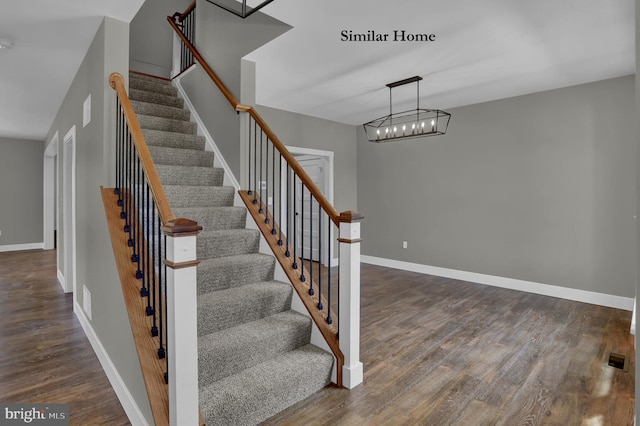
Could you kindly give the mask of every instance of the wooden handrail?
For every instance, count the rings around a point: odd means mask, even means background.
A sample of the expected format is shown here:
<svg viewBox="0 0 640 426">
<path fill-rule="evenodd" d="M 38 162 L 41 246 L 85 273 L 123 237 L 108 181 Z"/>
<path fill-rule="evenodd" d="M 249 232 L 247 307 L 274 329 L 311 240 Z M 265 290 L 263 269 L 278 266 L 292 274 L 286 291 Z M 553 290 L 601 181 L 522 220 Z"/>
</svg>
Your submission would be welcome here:
<svg viewBox="0 0 640 426">
<path fill-rule="evenodd" d="M 188 14 L 192 12 L 195 9 L 196 5 L 196 0 L 194 0 L 190 5 L 183 13 L 176 16 L 179 21 L 182 22 Z"/>
<path fill-rule="evenodd" d="M 204 70 L 212 80 L 225 97 L 231 106 L 234 110 L 239 103 L 232 93 L 228 89 L 213 70 L 210 67 L 206 61 L 195 47 L 184 35 L 172 18 L 168 15 L 167 20 L 182 41 L 191 51 L 194 57 L 201 65 Z"/>
<path fill-rule="evenodd" d="M 344 221 L 344 216 L 341 220 L 340 214 L 324 195 L 302 167 L 264 120 L 253 107 L 241 104 L 237 100 L 209 65 L 196 48 L 184 35 L 171 17 L 166 17 L 169 23 L 185 45 L 189 48 L 193 55 L 216 85 L 234 109 L 239 112 L 245 112 L 249 113 L 282 156 L 319 204 L 323 210 L 327 213 L 332 222 L 338 226 L 341 221 Z"/>
<path fill-rule="evenodd" d="M 158 209 L 159 215 L 164 225 L 175 219 L 155 167 L 138 121 L 126 91 L 124 77 L 118 73 L 112 73 L 109 78 L 109 82 L 112 88 L 116 91 L 132 137 L 133 142 L 137 150 L 139 158 Z"/>
</svg>

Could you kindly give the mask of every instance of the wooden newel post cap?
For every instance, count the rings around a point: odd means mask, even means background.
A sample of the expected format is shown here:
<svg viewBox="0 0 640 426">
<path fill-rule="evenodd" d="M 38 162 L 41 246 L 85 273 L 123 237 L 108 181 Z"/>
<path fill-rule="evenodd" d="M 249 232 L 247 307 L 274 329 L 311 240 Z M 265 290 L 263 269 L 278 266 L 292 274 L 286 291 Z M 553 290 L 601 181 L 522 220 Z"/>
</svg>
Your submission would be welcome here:
<svg viewBox="0 0 640 426">
<path fill-rule="evenodd" d="M 198 225 L 198 223 L 192 220 L 184 218 L 178 218 L 169 221 L 166 225 L 162 227 L 163 232 L 168 236 L 178 237 L 182 236 L 186 236 L 197 235 L 202 229 L 202 227 Z"/>
<path fill-rule="evenodd" d="M 338 218 L 338 222 L 343 222 L 348 223 L 359 222 L 363 220 L 364 216 L 361 214 L 355 211 L 344 211 L 346 212 L 341 212 Z"/>
<path fill-rule="evenodd" d="M 124 78 L 120 73 L 114 72 L 111 74 L 110 75 L 109 80 L 110 86 L 114 89 L 116 89 L 116 81 L 119 80 L 124 84 L 125 79 Z"/>
</svg>

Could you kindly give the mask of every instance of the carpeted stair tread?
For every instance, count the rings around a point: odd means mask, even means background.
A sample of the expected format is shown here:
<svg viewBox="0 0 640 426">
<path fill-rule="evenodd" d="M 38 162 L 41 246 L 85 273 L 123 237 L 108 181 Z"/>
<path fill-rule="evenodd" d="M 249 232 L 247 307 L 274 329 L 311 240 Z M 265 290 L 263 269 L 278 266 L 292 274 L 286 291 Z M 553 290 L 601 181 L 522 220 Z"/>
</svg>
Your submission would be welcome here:
<svg viewBox="0 0 640 426">
<path fill-rule="evenodd" d="M 178 185 L 201 186 L 221 186 L 224 178 L 224 170 L 220 168 L 209 167 L 181 166 L 168 165 L 160 164 L 156 164 L 155 166 L 161 181 L 165 185 Z"/>
<path fill-rule="evenodd" d="M 175 216 L 189 218 L 198 222 L 201 227 L 205 230 L 210 231 L 228 229 L 239 229 L 245 227 L 247 214 L 246 208 L 238 206 L 230 207 L 194 207 L 172 208 Z"/>
<path fill-rule="evenodd" d="M 185 121 L 189 121 L 190 117 L 190 112 L 186 109 L 167 106 L 151 103 L 131 100 L 131 104 L 136 114 L 152 116 Z"/>
<path fill-rule="evenodd" d="M 321 389 L 329 383 L 333 360 L 331 355 L 313 345 L 309 344 L 206 386 L 200 389 L 200 406 L 207 425 L 231 425 L 238 426 L 258 424 L 288 407 L 304 399 Z"/>
<path fill-rule="evenodd" d="M 223 257 L 257 252 L 259 248 L 260 236 L 260 232 L 257 230 L 242 228 L 244 229 L 237 229 L 210 231 L 204 230 L 198 234 L 197 243 L 197 251 L 199 259 Z"/>
<path fill-rule="evenodd" d="M 159 78 L 133 73 L 129 73 L 129 89 L 135 89 L 148 91 L 152 91 L 154 92 L 172 96 L 177 96 L 178 91 L 172 84 L 170 81 Z"/>
<path fill-rule="evenodd" d="M 198 341 L 199 351 L 199 386 L 203 387 L 236 373 L 308 344 L 311 333 L 311 318 L 291 310 L 281 312 L 200 337 Z"/>
<path fill-rule="evenodd" d="M 148 145 L 154 146 L 178 148 L 186 149 L 201 150 L 205 149 L 206 142 L 204 137 L 192 134 L 148 129 L 142 128 L 143 134 Z"/>
<path fill-rule="evenodd" d="M 205 259 L 201 261 L 198 267 L 197 284 L 199 294 L 235 287 L 257 282 L 272 280 L 275 266 L 275 260 L 273 256 L 259 253 L 248 254 L 209 259 Z"/>
<path fill-rule="evenodd" d="M 213 167 L 214 153 L 210 151 L 203 151 L 187 149 L 153 146 L 148 146 L 152 158 L 155 164 L 188 166 Z"/>
<path fill-rule="evenodd" d="M 169 106 L 182 109 L 184 108 L 184 100 L 172 95 L 167 95 L 160 93 L 152 91 L 145 90 L 132 88 L 129 92 L 129 96 L 131 100 L 144 102 L 156 104 L 161 105 Z"/>
<path fill-rule="evenodd" d="M 158 117 L 141 114 L 137 114 L 137 116 L 140 126 L 143 130 L 148 129 L 165 131 L 189 134 L 197 134 L 197 123 L 181 120 L 177 120 Z"/>
<path fill-rule="evenodd" d="M 233 187 L 225 186 L 196 186 L 174 185 L 164 185 L 165 193 L 171 207 L 212 207 L 229 206 L 233 205 L 235 190 Z"/>
<path fill-rule="evenodd" d="M 200 294 L 198 298 L 198 335 L 202 336 L 239 325 L 245 322 L 249 322 L 290 309 L 293 288 L 290 284 L 277 281 L 253 282 L 242 286 Z"/>
</svg>

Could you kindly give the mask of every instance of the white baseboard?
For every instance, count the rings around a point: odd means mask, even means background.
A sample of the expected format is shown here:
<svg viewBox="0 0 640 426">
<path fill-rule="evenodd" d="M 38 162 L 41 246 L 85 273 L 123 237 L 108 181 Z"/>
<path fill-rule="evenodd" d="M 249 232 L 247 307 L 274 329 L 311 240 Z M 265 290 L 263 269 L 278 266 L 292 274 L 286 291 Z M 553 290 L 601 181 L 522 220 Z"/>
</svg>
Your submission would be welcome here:
<svg viewBox="0 0 640 426">
<path fill-rule="evenodd" d="M 630 298 L 570 288 L 489 275 L 450 269 L 370 256 L 362 255 L 361 262 L 380 266 L 455 279 L 465 281 L 521 291 L 575 301 L 632 311 L 635 299 Z"/>
<path fill-rule="evenodd" d="M 105 373 L 132 425 L 137 426 L 148 426 L 149 424 L 143 415 L 111 360 L 79 304 L 74 303 L 74 312 L 80 323 L 92 347 L 98 358 Z"/>
<path fill-rule="evenodd" d="M 44 249 L 44 243 L 42 242 L 40 243 L 19 244 L 11 245 L 0 245 L 0 252 L 22 251 L 29 250 Z"/>
<path fill-rule="evenodd" d="M 63 290 L 64 291 L 66 292 L 66 283 L 65 278 L 62 272 L 58 268 L 57 271 L 57 279 Z"/>
</svg>

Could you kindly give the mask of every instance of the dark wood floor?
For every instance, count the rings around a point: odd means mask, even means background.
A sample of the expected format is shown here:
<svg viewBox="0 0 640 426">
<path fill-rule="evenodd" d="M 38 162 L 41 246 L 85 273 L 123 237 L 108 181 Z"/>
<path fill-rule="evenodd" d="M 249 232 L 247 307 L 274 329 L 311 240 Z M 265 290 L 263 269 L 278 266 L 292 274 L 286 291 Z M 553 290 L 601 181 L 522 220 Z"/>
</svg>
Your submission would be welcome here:
<svg viewBox="0 0 640 426">
<path fill-rule="evenodd" d="M 353 390 L 327 388 L 266 422 L 271 425 L 471 425 L 553 425 L 624 426 L 633 424 L 634 408 L 634 358 L 633 337 L 629 333 L 631 312 L 368 265 L 362 265 L 362 330 L 361 359 L 365 367 L 364 383 Z M 606 365 L 610 352 L 621 353 L 631 360 L 628 373 Z"/>
<path fill-rule="evenodd" d="M 365 367 L 365 382 L 354 390 L 327 388 L 266 422 L 272 425 L 583 425 L 632 425 L 634 409 L 634 360 L 633 339 L 629 334 L 630 312 L 368 265 L 362 265 L 362 331 L 361 358 Z M 0 402 L 70 403 L 71 425 L 125 425 L 129 422 L 79 324 L 72 313 L 71 296 L 63 294 L 55 278 L 55 251 L 0 253 Z M 626 355 L 631 361 L 628 373 L 606 365 L 610 351 Z"/>
<path fill-rule="evenodd" d="M 70 425 L 130 425 L 128 419 L 73 311 L 71 294 L 64 294 L 56 278 L 56 251 L 37 251 L 0 253 L 0 403 L 26 403 L 70 404 Z"/>
</svg>

